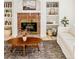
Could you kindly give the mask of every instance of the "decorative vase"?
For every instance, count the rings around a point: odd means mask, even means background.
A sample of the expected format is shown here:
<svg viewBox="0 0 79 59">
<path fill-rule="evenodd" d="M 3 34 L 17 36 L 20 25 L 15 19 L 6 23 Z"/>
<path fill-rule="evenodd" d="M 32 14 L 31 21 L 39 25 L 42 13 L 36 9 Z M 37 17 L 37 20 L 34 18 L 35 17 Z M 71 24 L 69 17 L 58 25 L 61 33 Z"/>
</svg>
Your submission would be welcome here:
<svg viewBox="0 0 79 59">
<path fill-rule="evenodd" d="M 47 34 L 48 32 L 48 36 L 52 36 L 52 30 L 50 29 L 48 29 Z"/>
<path fill-rule="evenodd" d="M 23 41 L 26 41 L 27 39 L 27 37 L 25 36 L 23 36 Z"/>
</svg>

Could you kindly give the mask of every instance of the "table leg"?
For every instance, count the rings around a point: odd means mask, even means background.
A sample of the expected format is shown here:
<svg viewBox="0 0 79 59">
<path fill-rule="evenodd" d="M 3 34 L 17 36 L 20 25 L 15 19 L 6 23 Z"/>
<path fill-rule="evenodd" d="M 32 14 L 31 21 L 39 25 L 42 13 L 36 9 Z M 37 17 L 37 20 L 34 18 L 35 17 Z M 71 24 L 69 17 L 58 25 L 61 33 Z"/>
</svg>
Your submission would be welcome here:
<svg viewBox="0 0 79 59">
<path fill-rule="evenodd" d="M 39 46 L 40 45 L 37 45 L 38 49 L 38 51 L 40 51 Z"/>
<path fill-rule="evenodd" d="M 39 46 L 39 44 L 37 44 L 38 51 L 40 51 Z"/>
<path fill-rule="evenodd" d="M 25 57 L 25 44 L 23 47 L 23 54 Z"/>
</svg>

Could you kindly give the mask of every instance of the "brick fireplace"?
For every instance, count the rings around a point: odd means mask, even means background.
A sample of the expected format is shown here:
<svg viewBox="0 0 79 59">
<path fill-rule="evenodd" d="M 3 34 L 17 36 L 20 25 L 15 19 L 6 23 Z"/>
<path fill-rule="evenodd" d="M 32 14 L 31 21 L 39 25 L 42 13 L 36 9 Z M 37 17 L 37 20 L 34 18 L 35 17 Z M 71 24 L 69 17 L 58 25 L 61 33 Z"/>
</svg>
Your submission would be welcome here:
<svg viewBox="0 0 79 59">
<path fill-rule="evenodd" d="M 24 31 L 26 31 L 30 34 L 28 35 L 40 35 L 40 13 L 19 13 L 17 14 L 18 20 L 18 24 L 17 22 L 18 26 L 18 34 L 21 34 L 23 30 Z"/>
</svg>

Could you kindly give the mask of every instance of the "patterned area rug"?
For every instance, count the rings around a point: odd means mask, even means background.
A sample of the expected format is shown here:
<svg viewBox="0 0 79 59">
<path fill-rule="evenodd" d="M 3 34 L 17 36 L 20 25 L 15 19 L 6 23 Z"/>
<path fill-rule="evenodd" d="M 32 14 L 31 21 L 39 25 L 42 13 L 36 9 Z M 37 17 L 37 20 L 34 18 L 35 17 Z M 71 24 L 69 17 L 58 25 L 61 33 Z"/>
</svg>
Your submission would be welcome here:
<svg viewBox="0 0 79 59">
<path fill-rule="evenodd" d="M 56 40 L 51 40 L 49 41 L 43 41 L 40 45 L 39 43 L 40 48 L 40 51 L 37 50 L 39 49 L 29 48 L 25 50 L 26 54 L 24 55 L 23 56 L 23 51 L 22 47 L 21 47 L 18 48 L 17 46 L 17 50 L 16 48 L 14 52 L 11 52 L 11 50 L 9 46 L 7 46 L 9 45 L 5 43 L 4 52 L 4 59 L 66 59 L 64 55 L 61 50 L 61 49 L 57 43 Z"/>
</svg>

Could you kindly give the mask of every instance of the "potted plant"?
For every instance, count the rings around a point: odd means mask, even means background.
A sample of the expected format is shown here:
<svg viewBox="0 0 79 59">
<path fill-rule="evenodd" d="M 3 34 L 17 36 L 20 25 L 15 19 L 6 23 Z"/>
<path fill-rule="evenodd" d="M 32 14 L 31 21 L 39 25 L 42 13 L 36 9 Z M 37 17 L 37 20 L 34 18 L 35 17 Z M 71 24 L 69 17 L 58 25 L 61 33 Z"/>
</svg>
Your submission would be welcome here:
<svg viewBox="0 0 79 59">
<path fill-rule="evenodd" d="M 68 21 L 67 17 L 64 17 L 61 21 L 61 23 L 65 26 L 63 27 L 67 27 L 68 23 L 69 25 L 69 19 Z"/>
</svg>

